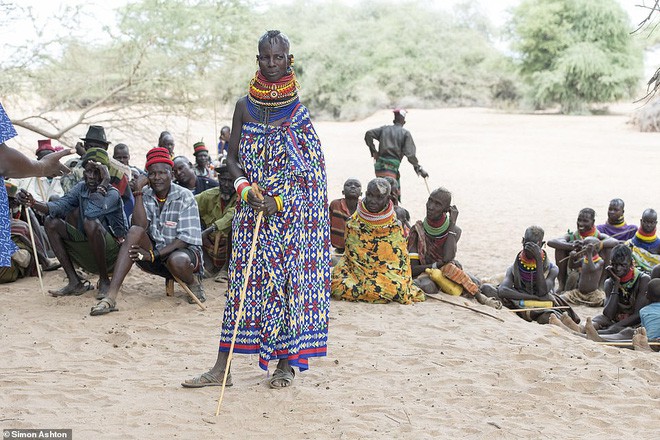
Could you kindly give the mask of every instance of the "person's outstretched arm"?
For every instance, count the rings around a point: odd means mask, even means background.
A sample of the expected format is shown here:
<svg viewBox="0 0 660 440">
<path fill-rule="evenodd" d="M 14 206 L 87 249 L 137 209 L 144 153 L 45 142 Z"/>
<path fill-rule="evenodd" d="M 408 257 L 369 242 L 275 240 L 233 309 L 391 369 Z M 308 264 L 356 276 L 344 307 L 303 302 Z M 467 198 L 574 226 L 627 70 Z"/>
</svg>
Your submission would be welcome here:
<svg viewBox="0 0 660 440">
<path fill-rule="evenodd" d="M 60 158 L 72 154 L 73 150 L 67 149 L 47 155 L 40 161 L 30 159 L 19 151 L 7 146 L 3 142 L 0 146 L 0 175 L 8 178 L 39 177 L 45 176 L 49 177 L 60 176 L 69 172 L 68 168 L 59 162 Z"/>
</svg>

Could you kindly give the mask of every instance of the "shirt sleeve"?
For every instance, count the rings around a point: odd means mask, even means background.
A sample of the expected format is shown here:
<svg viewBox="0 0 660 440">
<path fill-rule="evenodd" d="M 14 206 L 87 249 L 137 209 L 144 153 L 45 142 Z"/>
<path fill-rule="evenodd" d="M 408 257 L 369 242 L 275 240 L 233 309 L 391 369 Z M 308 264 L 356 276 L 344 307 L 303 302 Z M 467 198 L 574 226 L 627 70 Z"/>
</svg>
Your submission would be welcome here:
<svg viewBox="0 0 660 440">
<path fill-rule="evenodd" d="M 60 199 L 46 203 L 49 209 L 49 215 L 56 218 L 63 218 L 70 212 L 79 207 L 80 199 L 80 195 L 84 182 L 79 182 L 63 195 Z"/>
<path fill-rule="evenodd" d="M 179 215 L 179 220 L 177 224 L 177 233 L 176 238 L 189 244 L 194 245 L 202 245 L 201 230 L 198 207 L 195 199 L 190 192 L 188 192 L 182 201 L 182 206 Z"/>
<path fill-rule="evenodd" d="M 12 138 L 17 136 L 17 133 L 14 127 L 4 109 L 1 103 L 0 106 L 0 143 L 4 143 L 8 140 L 12 139 Z"/>
<path fill-rule="evenodd" d="M 111 187 L 104 197 L 101 193 L 95 192 L 89 196 L 89 202 L 85 208 L 85 213 L 84 211 L 85 218 L 96 219 L 110 214 L 119 210 L 121 205 L 119 192 L 116 188 Z"/>
<path fill-rule="evenodd" d="M 214 223 L 218 231 L 225 233 L 229 232 L 231 228 L 232 220 L 235 214 L 236 206 L 236 199 L 234 198 L 233 202 L 227 209 L 220 219 L 216 220 Z"/>
<path fill-rule="evenodd" d="M 407 157 L 409 162 L 414 166 L 418 166 L 418 160 L 416 157 L 416 147 L 410 132 L 406 131 L 405 133 L 403 149 L 403 154 Z"/>
<path fill-rule="evenodd" d="M 382 127 L 378 128 L 369 130 L 365 133 L 365 143 L 371 148 L 375 148 L 373 140 L 380 140 L 381 133 L 382 129 Z"/>
</svg>

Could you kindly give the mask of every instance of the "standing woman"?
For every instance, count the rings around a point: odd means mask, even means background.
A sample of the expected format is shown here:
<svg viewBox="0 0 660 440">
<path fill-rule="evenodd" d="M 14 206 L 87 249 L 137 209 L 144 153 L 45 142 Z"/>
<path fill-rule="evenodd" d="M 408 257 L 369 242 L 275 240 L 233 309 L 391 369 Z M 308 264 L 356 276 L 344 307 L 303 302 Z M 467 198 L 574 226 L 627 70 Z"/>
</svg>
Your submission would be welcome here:
<svg viewBox="0 0 660 440">
<path fill-rule="evenodd" d="M 325 164 L 319 140 L 307 110 L 298 100 L 298 84 L 292 68 L 294 57 L 289 52 L 289 39 L 278 31 L 269 31 L 259 39 L 257 61 L 259 69 L 250 83 L 248 95 L 238 100 L 234 113 L 227 163 L 240 199 L 232 225 L 232 253 L 230 265 L 230 280 L 217 361 L 210 371 L 183 383 L 183 387 L 199 387 L 221 385 L 245 277 L 249 278 L 244 306 L 245 313 L 239 324 L 235 353 L 259 354 L 259 366 L 267 371 L 269 361 L 277 358 L 278 364 L 269 381 L 271 388 L 289 387 L 294 379 L 294 366 L 306 371 L 309 358 L 326 355 L 330 279 L 329 256 L 329 224 Z M 264 217 L 257 239 L 255 255 L 250 273 L 245 274 L 257 218 L 260 211 Z M 263 200 L 250 188 L 254 182 L 258 184 Z M 232 384 L 230 375 L 226 384 Z"/>
</svg>

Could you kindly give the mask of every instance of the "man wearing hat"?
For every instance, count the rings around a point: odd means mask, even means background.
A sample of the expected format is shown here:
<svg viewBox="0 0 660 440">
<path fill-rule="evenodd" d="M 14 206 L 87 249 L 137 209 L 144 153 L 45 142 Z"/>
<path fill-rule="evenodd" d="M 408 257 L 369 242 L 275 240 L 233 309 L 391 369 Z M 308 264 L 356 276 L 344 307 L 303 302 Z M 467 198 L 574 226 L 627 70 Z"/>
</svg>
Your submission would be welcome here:
<svg viewBox="0 0 660 440">
<path fill-rule="evenodd" d="M 64 193 L 61 184 L 61 177 L 45 177 L 33 177 L 18 179 L 12 179 L 12 183 L 16 184 L 20 189 L 24 189 L 33 194 L 38 201 L 48 201 L 52 196 L 61 197 Z M 64 150 L 62 146 L 52 146 L 50 138 L 42 140 L 38 140 L 38 146 L 35 152 L 36 157 L 38 161 L 53 153 Z"/>
<path fill-rule="evenodd" d="M 110 285 L 109 275 L 115 264 L 121 243 L 126 235 L 128 227 L 120 195 L 116 188 L 109 184 L 110 178 L 108 167 L 109 160 L 107 152 L 103 148 L 94 147 L 88 149 L 81 161 L 84 172 L 84 179 L 58 200 L 45 203 L 36 201 L 32 194 L 22 191 L 16 196 L 20 203 L 30 206 L 35 210 L 48 215 L 45 222 L 46 233 L 56 256 L 60 262 L 69 280 L 68 284 L 59 290 L 49 291 L 53 296 L 80 295 L 91 289 L 90 282 L 81 280 L 74 267 L 74 263 L 88 272 L 99 274 L 99 289 L 98 298 L 102 298 Z M 73 211 L 78 211 L 78 224 L 74 226 L 66 222 L 63 218 Z"/>
<path fill-rule="evenodd" d="M 183 156 L 178 156 L 173 159 L 174 168 L 173 169 L 173 176 L 177 184 L 192 191 L 193 195 L 196 195 L 208 189 L 218 187 L 218 181 L 209 177 L 198 175 L 195 174 L 195 168 L 187 157 Z"/>
<path fill-rule="evenodd" d="M 90 314 L 93 316 L 106 314 L 117 310 L 116 299 L 125 277 L 134 263 L 147 272 L 169 279 L 176 277 L 185 282 L 201 302 L 205 301 L 201 278 L 203 269 L 201 229 L 197 204 L 191 192 L 172 182 L 172 169 L 173 163 L 168 148 L 156 147 L 148 151 L 146 164 L 147 176 L 142 175 L 138 177 L 135 190 L 136 205 L 132 219 L 132 225 L 126 237 L 115 266 L 114 274 L 105 298 L 92 308 Z"/>
<path fill-rule="evenodd" d="M 195 162 L 194 173 L 198 176 L 209 177 L 207 178 L 215 179 L 217 176 L 210 162 L 209 152 L 203 141 L 199 141 L 193 145 L 194 149 Z"/>
<path fill-rule="evenodd" d="M 231 225 L 236 209 L 237 195 L 233 185 L 233 180 L 226 165 L 222 165 L 217 168 L 219 183 L 219 187 L 209 189 L 200 193 L 195 196 L 198 205 L 200 218 L 203 230 L 202 237 L 205 262 L 211 263 L 204 266 L 212 266 L 212 271 L 219 270 L 215 282 L 226 282 L 228 278 L 228 265 L 231 252 Z"/>
<path fill-rule="evenodd" d="M 110 176 L 110 184 L 118 190 L 124 204 L 125 217 L 130 218 L 134 207 L 134 201 L 129 184 L 132 177 L 132 173 L 129 167 L 112 158 L 109 158 L 108 169 Z M 86 135 L 76 145 L 76 150 L 82 158 L 87 150 L 91 148 L 99 148 L 107 151 L 110 142 L 107 141 L 104 127 L 99 125 L 90 125 Z M 73 160 L 66 164 L 72 169 L 71 174 L 62 179 L 62 187 L 65 192 L 69 191 L 79 182 L 83 179 L 83 168 L 80 160 Z"/>
<path fill-rule="evenodd" d="M 416 173 L 423 178 L 427 178 L 428 174 L 420 165 L 416 156 L 416 147 L 409 131 L 403 128 L 407 111 L 403 109 L 393 109 L 394 115 L 393 125 L 385 126 L 367 131 L 365 134 L 365 142 L 370 150 L 372 158 L 375 160 L 375 173 L 376 177 L 391 177 L 397 180 L 401 189 L 399 168 L 402 158 L 405 156 L 412 165 Z M 374 144 L 374 140 L 378 140 L 378 150 Z"/>
</svg>

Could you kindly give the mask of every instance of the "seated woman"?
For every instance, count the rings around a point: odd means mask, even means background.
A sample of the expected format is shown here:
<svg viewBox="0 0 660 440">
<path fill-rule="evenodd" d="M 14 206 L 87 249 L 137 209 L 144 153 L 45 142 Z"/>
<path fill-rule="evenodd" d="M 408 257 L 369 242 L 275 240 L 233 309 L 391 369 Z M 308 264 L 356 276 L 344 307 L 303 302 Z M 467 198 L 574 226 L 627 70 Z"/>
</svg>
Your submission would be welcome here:
<svg viewBox="0 0 660 440">
<path fill-rule="evenodd" d="M 558 272 L 557 266 L 550 262 L 546 252 L 542 249 L 544 233 L 543 229 L 537 226 L 531 226 L 526 229 L 522 242 L 523 248 L 517 255 L 513 265 L 508 268 L 503 282 L 498 287 L 488 284 L 481 285 L 481 290 L 486 296 L 499 298 L 506 307 L 512 309 L 527 308 L 531 309 L 518 312 L 518 316 L 528 321 L 535 321 L 541 324 L 547 324 L 551 315 L 561 316 L 561 312 L 553 307 L 560 306 L 567 307 L 567 312 L 574 321 L 579 322 L 579 318 L 562 298 L 554 294 L 554 287 Z M 538 310 L 533 310 L 539 301 L 548 303 L 548 307 Z"/>
<path fill-rule="evenodd" d="M 439 292 L 439 286 L 427 275 L 427 269 L 439 269 L 444 276 L 460 286 L 469 296 L 474 297 L 481 303 L 500 308 L 501 304 L 495 300 L 488 298 L 481 294 L 478 285 L 479 281 L 463 270 L 461 265 L 455 259 L 457 251 L 457 243 L 461 235 L 461 230 L 456 224 L 458 213 L 456 206 L 451 205 L 452 195 L 447 189 L 441 187 L 431 193 L 426 204 L 426 216 L 423 221 L 419 221 L 411 228 L 408 240 L 408 250 L 410 255 L 412 275 L 415 279 L 414 283 L 426 293 L 433 294 Z"/>
<path fill-rule="evenodd" d="M 394 301 L 404 304 L 425 300 L 423 292 L 413 284 L 409 256 L 402 228 L 397 221 L 392 202 L 389 198 L 390 186 L 384 178 L 377 178 L 368 183 L 365 197 L 358 205 L 356 213 L 346 224 L 345 245 L 345 253 L 332 271 L 331 294 L 333 298 L 351 301 L 361 301 L 373 303 L 387 303 Z"/>
</svg>

